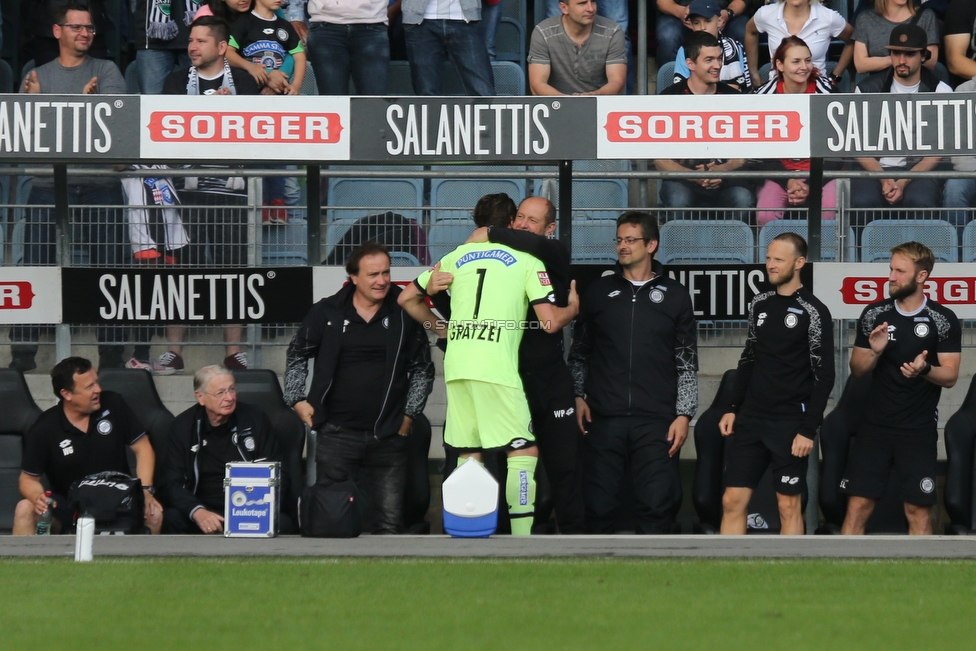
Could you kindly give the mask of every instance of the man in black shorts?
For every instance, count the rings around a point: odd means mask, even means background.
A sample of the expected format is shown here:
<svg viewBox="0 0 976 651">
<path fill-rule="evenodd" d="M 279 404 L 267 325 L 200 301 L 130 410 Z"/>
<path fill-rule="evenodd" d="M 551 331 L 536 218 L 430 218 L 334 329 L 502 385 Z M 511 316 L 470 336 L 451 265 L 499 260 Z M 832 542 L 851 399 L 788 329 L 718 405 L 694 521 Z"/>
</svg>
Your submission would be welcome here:
<svg viewBox="0 0 976 651">
<path fill-rule="evenodd" d="M 73 483 L 91 474 L 106 471 L 130 472 L 126 451 L 126 446 L 135 454 L 136 473 L 142 484 L 145 501 L 145 524 L 153 534 L 159 533 L 162 522 L 162 508 L 155 499 L 153 481 L 155 455 L 147 434 L 121 396 L 112 392 L 103 392 L 98 383 L 98 376 L 90 361 L 79 357 L 69 357 L 58 363 L 51 371 L 53 389 L 60 402 L 43 413 L 31 428 L 25 440 L 19 488 L 24 498 L 16 506 L 13 535 L 31 535 L 35 533 L 38 517 L 46 511 L 47 503 L 41 477 L 46 475 L 54 495 L 52 533 L 67 533 L 73 531 L 74 513 L 66 497 Z"/>
<path fill-rule="evenodd" d="M 884 496 L 892 466 L 897 472 L 910 535 L 932 534 L 931 509 L 936 502 L 935 481 L 936 476 L 938 404 L 942 387 L 950 388 L 957 382 L 961 353 L 961 331 L 958 319 L 952 311 L 925 296 L 922 289 L 935 264 L 932 250 L 917 242 L 907 242 L 891 249 L 888 299 L 869 305 L 859 319 L 850 365 L 854 377 L 872 376 L 872 384 L 865 409 L 866 419 L 858 431 L 840 486 L 841 490 L 850 496 L 842 534 L 862 534 L 877 500 Z"/>
<path fill-rule="evenodd" d="M 801 497 L 805 491 L 808 459 L 835 378 L 832 324 L 830 312 L 801 282 L 799 273 L 805 264 L 807 245 L 802 237 L 793 233 L 784 233 L 774 238 L 767 249 L 766 264 L 768 279 L 775 289 L 757 295 L 750 304 L 747 341 L 738 365 L 732 400 L 719 425 L 722 435 L 728 437 L 725 456 L 725 484 L 721 530 L 722 534 L 746 534 L 747 508 L 753 492 L 767 468 L 771 468 L 781 522 L 781 535 L 802 535 L 804 531 Z"/>
</svg>

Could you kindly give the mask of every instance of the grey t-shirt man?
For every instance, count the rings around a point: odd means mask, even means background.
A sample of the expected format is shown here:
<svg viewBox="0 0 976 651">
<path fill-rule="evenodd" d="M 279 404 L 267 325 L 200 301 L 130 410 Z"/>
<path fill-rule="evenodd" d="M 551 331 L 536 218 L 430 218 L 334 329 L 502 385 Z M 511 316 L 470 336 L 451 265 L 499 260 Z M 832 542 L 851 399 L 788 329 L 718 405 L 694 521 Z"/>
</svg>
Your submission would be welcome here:
<svg viewBox="0 0 976 651">
<path fill-rule="evenodd" d="M 125 81 L 114 61 L 95 58 L 88 56 L 81 65 L 74 67 L 65 67 L 56 59 L 35 69 L 41 94 L 83 94 L 85 88 L 93 78 L 97 78 L 96 94 L 111 95 L 127 94 Z M 71 165 L 69 169 L 69 178 L 72 185 L 84 183 L 105 186 L 118 185 L 118 180 L 109 177 L 79 176 L 86 169 L 101 168 L 105 166 L 79 166 Z M 53 187 L 53 177 L 41 176 L 34 179 L 34 185 L 40 187 Z"/>
<path fill-rule="evenodd" d="M 592 92 L 607 84 L 606 65 L 627 64 L 625 39 L 623 32 L 617 24 L 601 16 L 595 16 L 590 36 L 579 48 L 566 33 L 560 15 L 541 21 L 533 30 L 527 60 L 529 64 L 550 65 L 550 73 L 547 83 L 560 92 L 566 94 Z"/>
<path fill-rule="evenodd" d="M 868 57 L 888 57 L 890 52 L 886 49 L 891 31 L 899 24 L 906 24 L 910 21 L 899 23 L 890 21 L 871 10 L 861 12 L 856 21 L 852 40 L 866 44 Z M 917 24 L 925 31 L 928 45 L 940 45 L 939 31 L 934 11 L 924 10 L 918 18 Z"/>
</svg>

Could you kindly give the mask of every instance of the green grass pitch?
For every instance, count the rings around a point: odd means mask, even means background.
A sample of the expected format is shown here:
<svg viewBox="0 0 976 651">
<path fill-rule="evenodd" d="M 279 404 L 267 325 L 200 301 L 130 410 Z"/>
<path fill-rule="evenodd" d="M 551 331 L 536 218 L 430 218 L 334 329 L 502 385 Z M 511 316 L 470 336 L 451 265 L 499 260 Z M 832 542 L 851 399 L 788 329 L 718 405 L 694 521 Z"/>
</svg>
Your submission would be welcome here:
<svg viewBox="0 0 976 651">
<path fill-rule="evenodd" d="M 0 610 L 0 649 L 175 649 L 279 649 L 513 651 L 544 649 L 742 649 L 755 650 L 850 649 L 976 649 L 976 563 L 967 561 L 741 560 L 503 560 L 161 559 L 99 560 L 86 565 L 64 560 L 0 560 L 0 583 L 5 607 Z"/>
</svg>

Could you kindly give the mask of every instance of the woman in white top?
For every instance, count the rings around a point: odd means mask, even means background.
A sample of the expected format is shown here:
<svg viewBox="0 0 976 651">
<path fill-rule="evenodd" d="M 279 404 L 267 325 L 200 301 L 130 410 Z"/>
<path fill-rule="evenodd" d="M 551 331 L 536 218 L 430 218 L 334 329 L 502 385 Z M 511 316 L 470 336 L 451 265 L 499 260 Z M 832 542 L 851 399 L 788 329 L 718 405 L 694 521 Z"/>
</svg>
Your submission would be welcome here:
<svg viewBox="0 0 976 651">
<path fill-rule="evenodd" d="M 886 47 L 891 30 L 897 25 L 907 23 L 915 19 L 918 25 L 924 29 L 928 38 L 928 49 L 932 55 L 922 64 L 930 70 L 935 68 L 939 55 L 939 29 L 934 12 L 918 8 L 913 0 L 873 0 L 873 8 L 861 12 L 856 19 L 854 35 L 854 64 L 858 73 L 871 73 L 884 70 L 891 66 L 891 58 Z M 922 13 L 916 18 L 918 12 Z"/>
<path fill-rule="evenodd" d="M 750 20 L 746 28 L 745 43 L 753 83 L 757 88 L 767 81 L 761 79 L 758 72 L 759 50 L 758 39 L 760 33 L 767 33 L 770 59 L 784 38 L 792 35 L 803 39 L 809 46 L 815 66 L 820 70 L 826 70 L 826 57 L 832 38 L 839 38 L 846 44 L 833 71 L 829 75 L 836 82 L 850 63 L 853 55 L 853 44 L 851 40 L 853 28 L 840 14 L 820 4 L 819 0 L 777 0 L 777 3 L 762 6 Z"/>
</svg>

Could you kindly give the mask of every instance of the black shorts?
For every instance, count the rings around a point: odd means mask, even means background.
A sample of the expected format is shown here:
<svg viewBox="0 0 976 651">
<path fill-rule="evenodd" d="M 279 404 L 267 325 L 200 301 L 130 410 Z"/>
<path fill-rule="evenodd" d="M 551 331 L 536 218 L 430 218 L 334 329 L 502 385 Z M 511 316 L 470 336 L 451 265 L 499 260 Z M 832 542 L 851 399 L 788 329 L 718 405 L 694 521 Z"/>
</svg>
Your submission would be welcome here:
<svg viewBox="0 0 976 651">
<path fill-rule="evenodd" d="M 853 439 L 853 444 L 840 485 L 841 491 L 847 494 L 876 500 L 884 497 L 892 467 L 896 473 L 904 502 L 924 506 L 934 505 L 937 500 L 935 479 L 937 471 L 937 445 L 938 435 L 936 429 L 895 433 L 883 430 L 862 428 Z"/>
<path fill-rule="evenodd" d="M 767 468 L 771 468 L 774 490 L 783 495 L 801 495 L 806 491 L 807 485 L 806 481 L 808 458 L 792 456 L 792 444 L 802 421 L 781 421 L 738 416 L 735 421 L 733 434 L 726 439 L 724 466 L 725 486 L 756 489 Z"/>
</svg>

